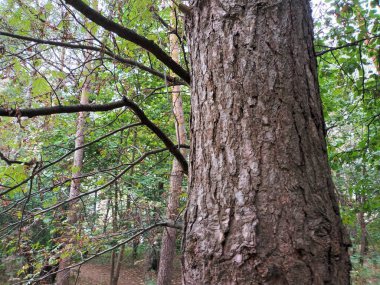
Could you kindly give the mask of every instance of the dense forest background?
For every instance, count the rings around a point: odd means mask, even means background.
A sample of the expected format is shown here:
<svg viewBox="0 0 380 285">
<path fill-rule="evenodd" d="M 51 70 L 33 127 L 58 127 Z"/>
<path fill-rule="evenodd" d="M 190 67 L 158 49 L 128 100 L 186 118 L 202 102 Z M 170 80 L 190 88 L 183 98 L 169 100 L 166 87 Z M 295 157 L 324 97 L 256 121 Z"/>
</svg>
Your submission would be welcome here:
<svg viewBox="0 0 380 285">
<path fill-rule="evenodd" d="M 88 20 L 61 1 L 0 0 L 0 108 L 0 213 L 0 285 L 12 278 L 23 280 L 38 280 L 47 265 L 57 266 L 63 260 L 79 265 L 95 262 L 110 264 L 110 278 L 115 277 L 123 260 L 126 266 L 136 266 L 142 259 L 146 270 L 145 283 L 153 282 L 155 276 L 149 272 L 153 252 L 159 251 L 164 225 L 168 225 L 166 219 L 173 160 L 169 145 L 163 142 L 162 138 L 178 143 L 186 157 L 187 142 L 178 140 L 178 117 L 173 109 L 173 94 L 180 92 L 186 134 L 190 124 L 190 92 L 187 84 L 173 75 L 167 67 L 140 47 L 119 37 Z M 351 239 L 352 278 L 355 284 L 378 284 L 380 280 L 380 75 L 380 13 L 377 1 L 345 1 L 338 0 L 313 3 L 315 47 L 318 63 L 320 90 L 323 102 L 329 157 L 343 220 Z M 188 69 L 189 64 L 182 12 L 172 2 L 155 0 L 121 1 L 87 1 L 109 18 L 136 31 L 169 52 L 174 45 L 169 35 L 174 35 L 178 43 L 178 61 Z M 17 115 L 18 110 L 88 103 L 94 106 L 107 106 L 95 112 L 22 117 Z M 187 197 L 187 181 L 183 179 L 176 217 L 171 227 L 181 228 Z M 124 97 L 131 101 L 117 106 L 106 105 L 112 102 L 123 102 Z M 181 237 L 177 236 L 177 257 L 180 253 Z M 17 113 L 13 118 L 4 117 L 11 109 Z M 151 127 L 140 121 L 142 112 Z M 73 186 L 78 191 L 76 197 L 70 196 Z M 84 152 L 83 157 L 76 160 L 79 149 Z M 172 88 L 177 84 L 182 84 L 180 91 Z M 152 126 L 158 126 L 162 132 L 161 136 Z"/>
</svg>

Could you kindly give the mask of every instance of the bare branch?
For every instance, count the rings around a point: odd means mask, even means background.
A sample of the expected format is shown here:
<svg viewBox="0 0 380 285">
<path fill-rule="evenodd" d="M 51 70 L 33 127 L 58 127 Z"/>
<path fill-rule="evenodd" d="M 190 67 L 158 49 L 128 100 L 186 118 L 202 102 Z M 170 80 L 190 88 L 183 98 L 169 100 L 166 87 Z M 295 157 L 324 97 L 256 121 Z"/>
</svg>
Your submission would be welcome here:
<svg viewBox="0 0 380 285">
<path fill-rule="evenodd" d="M 11 117 L 31 117 L 65 113 L 74 113 L 86 111 L 98 112 L 101 111 L 107 111 L 118 108 L 125 107 L 129 107 L 140 120 L 141 123 L 148 127 L 153 133 L 157 135 L 169 150 L 176 158 L 180 163 L 186 175 L 188 172 L 188 165 L 187 161 L 178 148 L 164 132 L 146 116 L 143 110 L 134 102 L 124 96 L 122 100 L 107 104 L 99 105 L 92 104 L 86 105 L 58 106 L 32 109 L 10 109 L 0 108 L 0 116 Z"/>
<path fill-rule="evenodd" d="M 113 184 L 118 180 L 128 171 L 136 165 L 141 162 L 146 158 L 151 155 L 167 151 L 167 148 L 158 149 L 147 152 L 142 155 L 127 167 L 125 168 L 117 175 L 111 180 L 99 187 L 93 190 L 82 193 L 74 197 L 67 199 L 52 206 L 32 213 L 26 218 L 23 221 L 25 222 L 29 220 L 38 215 L 41 215 L 51 211 L 81 198 L 98 192 L 104 189 Z M 14 222 L 16 223 L 8 224 L 4 229 L 0 229 L 0 233 L 1 233 L 12 227 L 20 224 L 20 222 Z M 0 239 L 4 237 L 3 234 Z"/>
<path fill-rule="evenodd" d="M 191 14 L 191 7 L 188 6 L 182 3 L 177 3 L 176 1 L 172 0 L 173 3 L 177 6 L 179 10 L 187 16 L 190 16 Z"/>
<path fill-rule="evenodd" d="M 346 48 L 352 46 L 356 46 L 360 44 L 361 42 L 369 40 L 380 37 L 380 35 L 374 35 L 374 36 L 367 38 L 362 39 L 349 43 L 346 44 L 341 46 L 335 47 L 331 47 L 326 50 L 320 52 L 316 52 L 316 56 L 320 56 L 326 53 L 341 49 Z"/>
<path fill-rule="evenodd" d="M 156 70 L 131 59 L 122 57 L 111 52 L 111 51 L 107 50 L 103 47 L 90 46 L 90 45 L 75 44 L 63 42 L 48 40 L 39 39 L 25 36 L 18 35 L 6 32 L 0 31 L 0 35 L 21 40 L 54 46 L 64 47 L 72 49 L 89 50 L 96 51 L 109 56 L 121 63 L 126 65 L 138 67 L 140 69 L 150 73 L 158 77 L 174 84 L 187 84 L 179 79 L 162 73 Z"/>
<path fill-rule="evenodd" d="M 0 154 L 0 159 L 6 162 L 7 165 L 17 164 L 32 165 L 37 161 L 33 160 L 32 160 L 28 162 L 21 161 L 15 160 L 11 160 L 6 157 L 1 151 Z"/>
<path fill-rule="evenodd" d="M 125 105 L 132 109 L 132 110 L 135 114 L 141 121 L 144 125 L 148 127 L 152 132 L 158 136 L 168 149 L 176 158 L 179 162 L 180 163 L 183 170 L 186 175 L 188 174 L 188 164 L 186 159 L 182 154 L 180 151 L 179 147 L 173 143 L 159 127 L 146 117 L 146 116 L 142 109 L 135 103 L 124 96 L 123 100 L 125 103 Z"/>
<path fill-rule="evenodd" d="M 36 173 L 32 176 L 29 177 L 17 184 L 7 189 L 2 192 L 0 192 L 0 197 L 16 189 L 22 185 L 26 183 L 36 175 L 40 173 L 44 170 L 61 161 L 68 156 L 78 150 L 89 146 L 106 138 L 116 133 L 132 127 L 139 126 L 143 124 L 140 122 L 128 125 L 113 131 L 107 134 L 81 146 L 73 149 L 65 154 L 54 161 L 36 170 Z"/>
<path fill-rule="evenodd" d="M 30 118 L 38 116 L 43 116 L 56 114 L 71 113 L 75 113 L 87 111 L 88 112 L 99 112 L 108 111 L 126 106 L 123 100 L 112 102 L 113 103 L 98 105 L 94 104 L 82 105 L 60 106 L 47 107 L 28 109 L 12 109 L 0 108 L 0 116 L 7 117 L 26 117 Z"/>
<path fill-rule="evenodd" d="M 134 31 L 112 21 L 90 7 L 81 0 L 65 0 L 66 3 L 74 8 L 81 13 L 86 17 L 102 27 L 107 30 L 115 33 L 122 38 L 131 42 L 132 42 L 150 52 L 159 60 L 163 63 L 187 83 L 190 83 L 190 76 L 188 72 L 184 69 L 177 63 L 163 50 L 153 41 L 146 38 L 138 34 Z"/>
</svg>

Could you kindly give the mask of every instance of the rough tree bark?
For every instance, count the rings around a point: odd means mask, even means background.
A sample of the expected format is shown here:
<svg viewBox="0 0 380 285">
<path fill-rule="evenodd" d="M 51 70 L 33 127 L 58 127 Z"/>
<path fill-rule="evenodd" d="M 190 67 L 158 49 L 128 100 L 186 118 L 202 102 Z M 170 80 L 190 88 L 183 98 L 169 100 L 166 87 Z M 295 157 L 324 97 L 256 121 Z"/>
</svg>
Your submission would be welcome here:
<svg viewBox="0 0 380 285">
<path fill-rule="evenodd" d="M 165 228 L 163 232 L 157 281 L 157 285 L 166 285 L 171 284 L 171 278 L 173 270 L 173 261 L 175 256 L 176 238 L 177 229 L 173 228 Z M 180 164 L 175 158 L 173 161 L 170 179 L 170 184 L 168 206 L 166 215 L 168 222 L 174 222 L 178 218 L 179 210 L 179 200 L 182 189 L 182 184 L 184 176 L 184 173 Z M 186 135 L 185 122 L 182 101 L 181 90 L 180 86 L 174 86 L 172 89 L 172 103 L 175 120 L 175 125 L 177 140 L 178 144 L 186 144 L 187 140 Z M 171 55 L 175 62 L 179 62 L 179 45 L 177 36 L 171 32 L 170 37 L 170 43 Z M 176 15 L 172 9 L 171 17 L 172 21 L 172 26 L 176 28 Z M 185 150 L 181 150 L 183 155 Z"/>
<path fill-rule="evenodd" d="M 184 284 L 349 284 L 350 263 L 347 249 L 349 245 L 340 217 L 327 159 L 321 101 L 318 88 L 316 64 L 313 46 L 313 31 L 310 7 L 307 0 L 274 0 L 254 1 L 232 0 L 193 0 L 187 22 L 192 66 L 192 111 L 189 200 L 185 220 L 183 271 Z"/>
</svg>

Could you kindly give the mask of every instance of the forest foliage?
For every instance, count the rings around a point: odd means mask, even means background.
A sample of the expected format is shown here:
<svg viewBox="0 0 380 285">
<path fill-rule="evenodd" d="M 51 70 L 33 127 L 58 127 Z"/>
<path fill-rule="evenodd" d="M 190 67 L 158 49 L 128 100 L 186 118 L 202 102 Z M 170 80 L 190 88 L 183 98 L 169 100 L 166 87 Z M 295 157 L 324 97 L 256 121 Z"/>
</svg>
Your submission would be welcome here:
<svg viewBox="0 0 380 285">
<path fill-rule="evenodd" d="M 91 112 L 86 118 L 84 165 L 81 171 L 81 197 L 76 201 L 80 218 L 74 226 L 66 218 L 70 207 L 69 192 L 72 173 L 78 170 L 72 168 L 77 114 L 61 114 L 28 118 L 20 117 L 0 117 L 0 259 L 21 255 L 23 260 L 17 274 L 24 279 L 36 278 L 45 264 L 56 264 L 59 259 L 70 256 L 74 263 L 80 263 L 129 241 L 137 240 L 141 247 L 152 244 L 161 231 L 159 224 L 164 222 L 172 156 L 158 136 L 140 122 L 140 118 L 127 107 L 103 112 Z M 169 69 L 140 47 L 119 37 L 88 20 L 61 1 L 0 0 L 0 108 L 6 111 L 55 106 L 77 105 L 85 82 L 89 82 L 89 104 L 100 105 L 128 98 L 141 108 L 149 120 L 158 126 L 172 141 L 176 142 L 170 87 L 175 80 L 181 83 L 186 121 L 190 123 L 190 94 L 187 84 L 178 78 L 174 80 Z M 318 63 L 320 90 L 323 102 L 330 163 L 343 219 L 352 241 L 353 278 L 359 282 L 368 278 L 379 278 L 380 246 L 380 39 L 379 7 L 377 1 L 341 0 L 314 3 L 315 35 L 315 46 Z M 175 32 L 181 44 L 180 63 L 187 71 L 189 66 L 182 13 L 176 10 L 177 20 L 175 27 L 170 26 L 170 2 L 154 0 L 104 1 L 87 1 L 98 8 L 102 14 L 126 27 L 132 27 L 139 34 L 155 42 L 163 49 L 170 53 L 169 34 Z M 187 195 L 185 190 L 181 195 L 181 215 L 185 208 Z"/>
</svg>

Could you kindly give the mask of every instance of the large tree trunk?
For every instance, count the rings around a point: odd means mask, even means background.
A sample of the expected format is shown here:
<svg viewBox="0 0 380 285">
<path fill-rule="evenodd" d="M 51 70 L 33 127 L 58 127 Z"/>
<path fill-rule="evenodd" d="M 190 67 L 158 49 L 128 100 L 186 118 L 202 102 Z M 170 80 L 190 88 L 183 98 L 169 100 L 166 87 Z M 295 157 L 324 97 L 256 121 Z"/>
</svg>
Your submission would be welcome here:
<svg viewBox="0 0 380 285">
<path fill-rule="evenodd" d="M 311 11 L 307 0 L 262 1 L 216 0 L 201 1 L 193 0 L 191 14 L 188 18 L 188 28 L 192 67 L 192 113 L 189 199 L 186 217 L 184 243 L 184 284 L 349 284 L 350 263 L 347 249 L 349 245 L 340 217 L 327 159 L 321 101 L 318 88 L 316 64 L 313 47 Z"/>
</svg>

